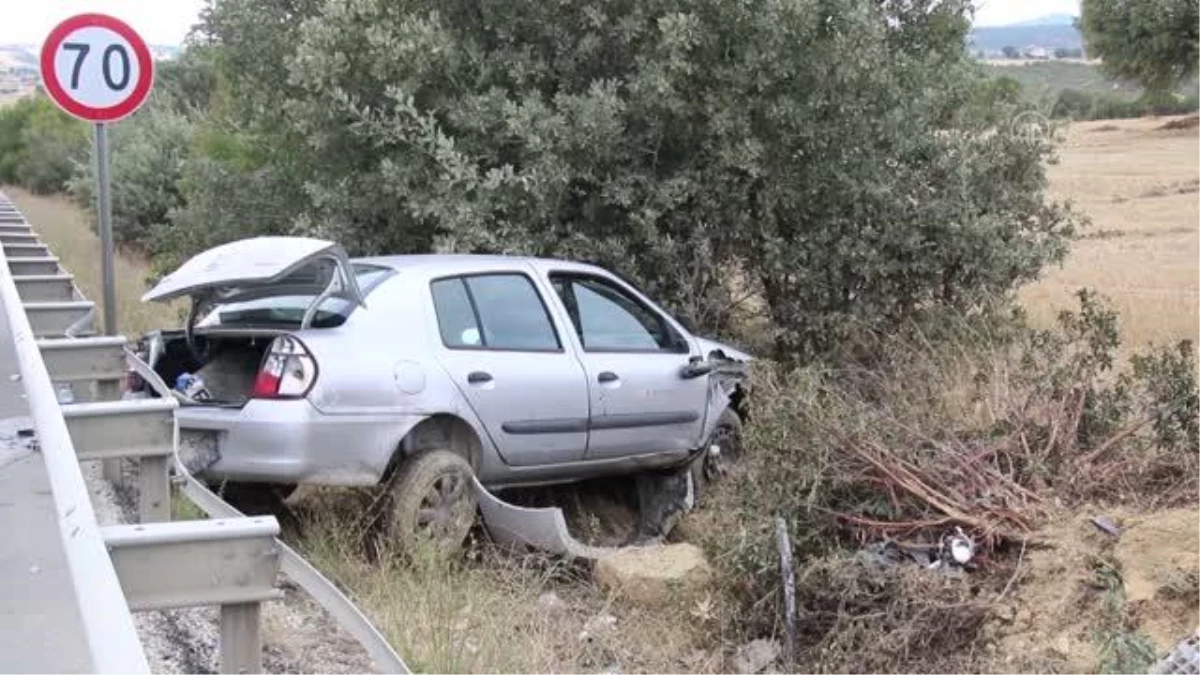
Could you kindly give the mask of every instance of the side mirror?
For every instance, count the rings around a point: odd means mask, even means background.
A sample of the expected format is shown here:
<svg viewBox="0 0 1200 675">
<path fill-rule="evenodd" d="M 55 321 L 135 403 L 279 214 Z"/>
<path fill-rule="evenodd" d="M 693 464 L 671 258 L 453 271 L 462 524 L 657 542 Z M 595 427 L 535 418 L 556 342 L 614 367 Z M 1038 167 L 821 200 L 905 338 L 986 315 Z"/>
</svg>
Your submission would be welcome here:
<svg viewBox="0 0 1200 675">
<path fill-rule="evenodd" d="M 700 357 L 694 357 L 681 369 L 680 376 L 684 379 L 692 379 L 707 375 L 713 370 L 713 365 L 709 361 L 700 359 Z"/>
</svg>

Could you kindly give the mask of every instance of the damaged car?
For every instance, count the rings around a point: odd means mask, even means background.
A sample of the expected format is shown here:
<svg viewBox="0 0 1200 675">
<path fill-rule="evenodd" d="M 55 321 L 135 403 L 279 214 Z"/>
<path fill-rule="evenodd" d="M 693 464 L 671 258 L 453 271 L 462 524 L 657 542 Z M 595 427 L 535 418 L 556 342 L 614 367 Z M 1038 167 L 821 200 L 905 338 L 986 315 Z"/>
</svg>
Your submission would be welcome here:
<svg viewBox="0 0 1200 675">
<path fill-rule="evenodd" d="M 454 543 L 466 538 L 477 511 L 472 475 L 489 490 L 688 467 L 696 489 L 718 476 L 740 451 L 749 355 L 693 334 L 631 284 L 600 267 L 561 260 L 485 255 L 403 255 L 351 259 L 333 242 L 301 237 L 261 237 L 224 244 L 195 256 L 145 294 L 143 301 L 191 300 L 183 329 L 157 331 L 142 338 L 138 353 L 179 401 L 180 457 L 188 470 L 210 482 L 248 491 L 263 490 L 285 495 L 299 483 L 348 486 L 384 485 L 392 495 L 384 518 L 388 534 L 399 538 L 423 532 Z"/>
</svg>

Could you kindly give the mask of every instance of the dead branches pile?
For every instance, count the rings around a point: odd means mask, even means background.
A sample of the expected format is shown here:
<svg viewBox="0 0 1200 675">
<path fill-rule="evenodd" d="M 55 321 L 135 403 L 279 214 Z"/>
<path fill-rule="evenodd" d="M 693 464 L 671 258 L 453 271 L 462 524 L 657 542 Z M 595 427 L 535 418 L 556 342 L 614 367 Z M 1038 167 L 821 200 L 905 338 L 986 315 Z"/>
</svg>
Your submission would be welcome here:
<svg viewBox="0 0 1200 675">
<path fill-rule="evenodd" d="M 906 458 L 879 442 L 850 440 L 844 446 L 850 463 L 858 465 L 856 473 L 862 481 L 887 496 L 891 515 L 889 519 L 873 518 L 849 512 L 836 513 L 839 519 L 863 536 L 911 539 L 911 543 L 929 543 L 952 526 L 960 526 L 988 548 L 1005 540 L 1022 540 L 1032 529 L 1041 499 L 998 468 L 995 447 L 973 452 L 956 444 L 939 444 L 936 452 L 925 455 L 926 461 Z"/>
</svg>

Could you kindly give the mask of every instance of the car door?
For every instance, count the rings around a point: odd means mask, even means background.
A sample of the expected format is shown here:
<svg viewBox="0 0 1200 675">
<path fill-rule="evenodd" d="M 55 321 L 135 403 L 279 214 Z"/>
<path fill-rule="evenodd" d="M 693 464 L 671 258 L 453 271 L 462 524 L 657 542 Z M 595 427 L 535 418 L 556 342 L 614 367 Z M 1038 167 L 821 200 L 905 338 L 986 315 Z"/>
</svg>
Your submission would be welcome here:
<svg viewBox="0 0 1200 675">
<path fill-rule="evenodd" d="M 541 465 L 580 460 L 585 454 L 587 439 L 588 393 L 583 368 L 574 354 L 565 348 L 542 298 L 530 277 L 522 272 L 499 272 L 439 278 L 430 285 L 441 341 L 438 359 L 482 423 L 506 464 L 522 466 Z"/>
<path fill-rule="evenodd" d="M 708 377 L 684 377 L 690 358 L 697 355 L 691 342 L 658 311 L 616 280 L 592 274 L 556 272 L 550 275 L 552 285 L 569 314 L 579 342 L 589 390 L 590 410 L 587 458 L 591 460 L 653 453 L 689 451 L 699 446 L 709 394 Z"/>
</svg>

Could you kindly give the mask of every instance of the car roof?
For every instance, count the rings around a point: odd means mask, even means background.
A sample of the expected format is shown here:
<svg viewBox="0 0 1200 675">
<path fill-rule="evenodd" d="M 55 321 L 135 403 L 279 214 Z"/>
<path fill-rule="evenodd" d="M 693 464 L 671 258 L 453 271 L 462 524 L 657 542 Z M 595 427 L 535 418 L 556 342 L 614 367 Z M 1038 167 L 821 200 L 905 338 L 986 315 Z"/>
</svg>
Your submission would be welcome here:
<svg viewBox="0 0 1200 675">
<path fill-rule="evenodd" d="M 531 267 L 540 271 L 551 270 L 566 270 L 590 272 L 611 275 L 608 271 L 593 265 L 565 260 L 524 256 L 473 254 L 408 254 L 404 255 L 379 256 L 355 258 L 351 262 L 385 266 L 400 271 L 418 270 L 429 275 L 463 273 L 475 271 L 514 270 L 528 271 Z"/>
</svg>

